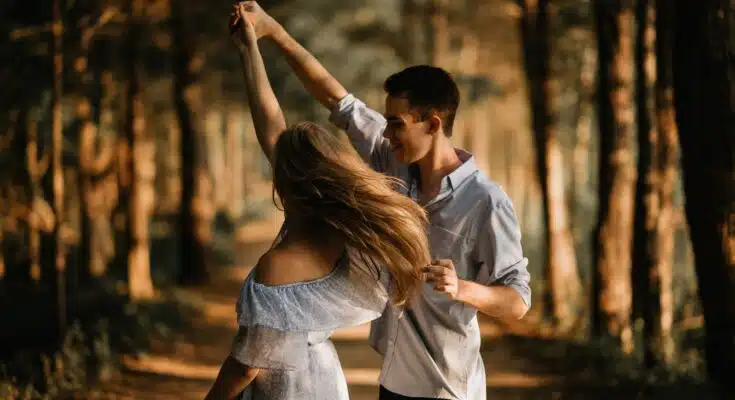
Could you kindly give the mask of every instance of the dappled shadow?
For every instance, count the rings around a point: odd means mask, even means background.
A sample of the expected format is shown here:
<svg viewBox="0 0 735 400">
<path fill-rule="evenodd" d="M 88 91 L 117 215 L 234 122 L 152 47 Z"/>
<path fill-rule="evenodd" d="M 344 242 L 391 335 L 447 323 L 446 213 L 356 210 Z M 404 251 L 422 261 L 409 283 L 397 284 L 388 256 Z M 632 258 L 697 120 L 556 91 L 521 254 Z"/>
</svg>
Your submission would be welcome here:
<svg viewBox="0 0 735 400">
<path fill-rule="evenodd" d="M 633 357 L 622 354 L 612 346 L 591 342 L 582 342 L 559 339 L 513 336 L 509 335 L 483 341 L 482 352 L 488 368 L 487 372 L 489 377 L 511 371 L 518 374 L 533 376 L 552 376 L 561 378 L 549 384 L 526 388 L 510 385 L 505 386 L 500 381 L 487 390 L 495 398 L 521 398 L 526 399 L 547 398 L 581 399 L 596 398 L 617 399 L 626 398 L 649 399 L 675 399 L 686 398 L 713 399 L 718 398 L 714 387 L 697 377 L 679 376 L 663 373 L 644 375 L 640 366 L 640 362 Z"/>
</svg>

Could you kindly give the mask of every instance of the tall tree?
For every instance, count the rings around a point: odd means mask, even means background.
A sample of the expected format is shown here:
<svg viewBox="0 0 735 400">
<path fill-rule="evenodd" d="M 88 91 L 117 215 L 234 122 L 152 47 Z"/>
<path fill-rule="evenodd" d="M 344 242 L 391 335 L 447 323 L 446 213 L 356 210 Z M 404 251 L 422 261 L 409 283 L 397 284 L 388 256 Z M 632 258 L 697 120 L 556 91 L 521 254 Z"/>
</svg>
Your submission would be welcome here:
<svg viewBox="0 0 735 400">
<path fill-rule="evenodd" d="M 52 4 L 53 12 L 51 52 L 53 56 L 53 72 L 51 110 L 51 133 L 52 137 L 51 160 L 53 209 L 55 216 L 55 222 L 53 230 L 53 251 L 49 251 L 49 256 L 53 258 L 53 268 L 55 275 L 52 280 L 57 304 L 56 320 L 57 338 L 61 340 L 66 330 L 67 324 L 66 269 L 66 251 L 64 243 L 63 232 L 64 189 L 62 156 L 63 146 L 63 124 L 61 104 L 62 92 L 62 82 L 64 70 L 63 65 L 63 32 L 64 28 L 62 16 L 62 0 L 54 0 Z"/>
<path fill-rule="evenodd" d="M 596 14 L 599 67 L 598 89 L 599 101 L 600 159 L 599 180 L 599 212 L 596 239 L 595 271 L 593 296 L 595 296 L 593 318 L 593 331 L 598 335 L 611 337 L 617 340 L 625 352 L 632 352 L 633 342 L 630 318 L 632 300 L 631 259 L 636 173 L 633 152 L 635 141 L 635 125 L 633 97 L 633 33 L 634 13 L 632 0 L 595 1 Z"/>
<path fill-rule="evenodd" d="M 41 238 L 39 229 L 41 222 L 39 206 L 41 204 L 43 196 L 41 189 L 40 180 L 48 168 L 48 158 L 39 158 L 38 152 L 39 148 L 38 144 L 37 123 L 35 117 L 31 114 L 24 112 L 23 115 L 25 128 L 20 131 L 24 133 L 26 144 L 26 165 L 28 176 L 27 189 L 29 209 L 28 214 L 29 271 L 31 279 L 35 281 L 39 281 L 41 277 Z"/>
<path fill-rule="evenodd" d="M 125 123 L 125 131 L 128 153 L 127 169 L 129 178 L 127 240 L 128 238 L 128 273 L 129 295 L 132 300 L 151 299 L 154 293 L 150 270 L 149 229 L 148 229 L 150 213 L 152 209 L 152 191 L 146 184 L 148 180 L 144 157 L 145 114 L 140 84 L 141 79 L 139 67 L 140 62 L 139 51 L 141 44 L 142 19 L 144 14 L 145 0 L 129 0 L 129 19 L 127 43 L 127 101 Z"/>
<path fill-rule="evenodd" d="M 208 220 L 204 218 L 202 209 L 205 203 L 200 197 L 199 186 L 200 170 L 198 163 L 201 156 L 199 145 L 204 130 L 202 125 L 203 115 L 203 95 L 199 80 L 203 65 L 203 54 L 194 52 L 195 40 L 189 34 L 185 13 L 188 7 L 180 0 L 171 0 L 171 18 L 174 48 L 173 70 L 174 74 L 174 100 L 179 120 L 181 153 L 181 176 L 182 180 L 180 213 L 181 257 L 181 269 L 180 282 L 185 284 L 205 282 L 208 278 L 204 256 Z"/>
<path fill-rule="evenodd" d="M 425 25 L 430 29 L 426 36 L 429 47 L 427 50 L 429 57 L 430 63 L 436 66 L 442 67 L 448 54 L 449 48 L 448 13 L 448 0 L 430 0 L 428 3 L 428 14 L 430 23 Z"/>
<path fill-rule="evenodd" d="M 673 272 L 672 268 L 675 226 L 673 197 L 676 178 L 678 145 L 673 106 L 673 95 L 671 75 L 671 6 L 664 0 L 639 0 L 637 4 L 636 64 L 637 84 L 638 158 L 638 180 L 636 192 L 636 209 L 634 247 L 634 276 L 636 280 L 636 303 L 640 306 L 644 322 L 644 362 L 648 368 L 672 363 L 675 349 L 672 334 L 674 306 L 672 284 Z"/>
<path fill-rule="evenodd" d="M 552 313 L 560 329 L 565 330 L 571 327 L 577 317 L 577 309 L 580 305 L 581 287 L 572 235 L 570 230 L 565 187 L 562 155 L 553 108 L 554 89 L 550 67 L 549 1 L 545 0 L 525 0 L 523 4 L 523 11 L 521 19 L 521 32 L 532 116 L 532 128 L 534 133 L 539 177 L 543 195 L 547 255 L 546 276 L 547 287 Z"/>
<path fill-rule="evenodd" d="M 711 377 L 731 387 L 733 383 L 731 369 L 735 362 L 735 164 L 735 41 L 735 4 L 728 0 L 716 0 L 705 2 L 679 1 L 675 2 L 673 70 L 677 127 L 678 125 L 685 198 L 685 210 L 693 247 L 699 290 L 705 321 L 707 366 Z"/>
</svg>

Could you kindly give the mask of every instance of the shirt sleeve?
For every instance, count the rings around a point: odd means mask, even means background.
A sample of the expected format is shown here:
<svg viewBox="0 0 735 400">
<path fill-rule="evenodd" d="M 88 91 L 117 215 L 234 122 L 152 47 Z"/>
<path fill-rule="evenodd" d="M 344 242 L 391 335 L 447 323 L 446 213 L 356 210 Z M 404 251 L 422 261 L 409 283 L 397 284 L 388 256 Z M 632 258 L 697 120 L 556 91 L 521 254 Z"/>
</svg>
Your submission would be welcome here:
<svg viewBox="0 0 735 400">
<path fill-rule="evenodd" d="M 382 114 L 370 108 L 363 102 L 350 93 L 338 102 L 332 111 L 329 120 L 336 126 L 345 131 L 348 137 L 360 156 L 374 169 L 380 172 L 390 171 L 394 161 L 390 152 L 389 142 L 382 136 L 387 124 L 386 120 Z"/>
<path fill-rule="evenodd" d="M 510 199 L 504 199 L 491 206 L 489 218 L 479 228 L 478 236 L 476 244 L 477 259 L 480 265 L 476 279 L 478 283 L 489 285 L 500 285 L 512 288 L 518 292 L 527 306 L 531 306 L 530 274 L 527 269 L 528 259 L 524 257 L 521 242 L 521 230 L 515 212 Z"/>
<path fill-rule="evenodd" d="M 308 332 L 288 332 L 258 325 L 248 326 L 249 327 L 240 326 L 232 345 L 230 356 L 242 364 L 255 368 L 290 370 L 297 370 L 303 367 L 307 357 Z"/>
</svg>

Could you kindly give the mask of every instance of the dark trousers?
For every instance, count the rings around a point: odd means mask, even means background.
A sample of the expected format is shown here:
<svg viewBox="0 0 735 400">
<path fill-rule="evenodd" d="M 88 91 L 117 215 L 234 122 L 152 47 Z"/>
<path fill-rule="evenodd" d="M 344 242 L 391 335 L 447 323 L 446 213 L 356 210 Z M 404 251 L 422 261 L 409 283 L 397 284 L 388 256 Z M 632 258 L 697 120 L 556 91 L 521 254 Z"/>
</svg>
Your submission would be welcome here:
<svg viewBox="0 0 735 400">
<path fill-rule="evenodd" d="M 442 399 L 434 398 L 414 397 L 410 397 L 398 394 L 390 391 L 381 385 L 379 392 L 379 400 L 438 400 Z"/>
</svg>

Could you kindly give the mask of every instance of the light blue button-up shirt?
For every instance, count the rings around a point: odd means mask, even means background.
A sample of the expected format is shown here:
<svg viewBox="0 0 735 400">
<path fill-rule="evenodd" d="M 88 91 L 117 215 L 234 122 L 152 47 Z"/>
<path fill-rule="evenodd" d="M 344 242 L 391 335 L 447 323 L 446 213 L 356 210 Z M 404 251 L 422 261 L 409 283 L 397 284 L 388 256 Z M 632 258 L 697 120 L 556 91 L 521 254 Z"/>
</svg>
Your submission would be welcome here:
<svg viewBox="0 0 735 400">
<path fill-rule="evenodd" d="M 443 293 L 435 292 L 430 284 L 424 283 L 422 289 L 416 292 L 409 308 L 398 308 L 389 304 L 381 317 L 371 323 L 370 344 L 384 356 L 379 382 L 389 390 L 406 396 L 469 400 L 484 400 L 486 396 L 486 383 L 484 367 L 480 354 L 480 333 L 476 308 L 451 299 Z M 459 278 L 487 285 L 502 285 L 515 289 L 529 307 L 531 302 L 530 277 L 521 245 L 521 233 L 511 200 L 503 190 L 478 169 L 472 156 L 463 150 L 456 150 L 463 164 L 443 179 L 439 195 L 424 206 L 429 214 L 429 240 L 432 259 L 452 259 Z M 350 94 L 341 100 L 331 113 L 330 121 L 345 131 L 358 152 L 375 170 L 400 178 L 407 183 L 408 193 L 414 199 L 418 198 L 416 186 L 412 181 L 408 165 L 400 163 L 395 159 L 383 134 L 387 123 L 384 116 Z"/>
</svg>

